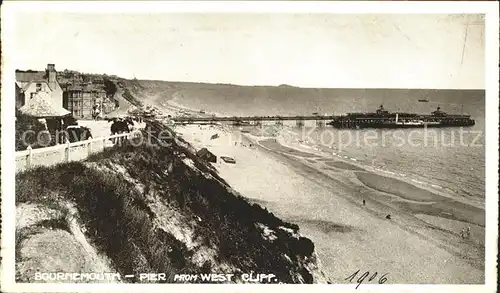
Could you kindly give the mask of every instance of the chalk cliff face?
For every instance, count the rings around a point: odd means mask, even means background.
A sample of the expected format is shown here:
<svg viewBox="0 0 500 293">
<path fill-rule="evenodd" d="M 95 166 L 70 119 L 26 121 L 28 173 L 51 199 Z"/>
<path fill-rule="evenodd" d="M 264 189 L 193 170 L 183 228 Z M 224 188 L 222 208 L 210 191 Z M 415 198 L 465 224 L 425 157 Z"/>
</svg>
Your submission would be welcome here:
<svg viewBox="0 0 500 293">
<path fill-rule="evenodd" d="M 188 143 L 176 138 L 159 140 L 156 134 L 163 130 L 171 131 L 157 121 L 150 121 L 147 128 L 154 133 L 148 139 L 156 143 L 149 145 L 134 146 L 130 144 L 95 155 L 86 162 L 65 164 L 49 168 L 41 168 L 18 174 L 16 178 L 16 200 L 18 204 L 17 255 L 17 275 L 19 280 L 32 281 L 31 273 L 38 266 L 47 271 L 58 257 L 54 252 L 45 251 L 39 255 L 28 253 L 44 234 L 60 230 L 65 241 L 58 244 L 64 250 L 64 243 L 70 243 L 78 253 L 67 257 L 68 264 L 77 264 L 57 267 L 61 271 L 69 270 L 73 272 L 77 266 L 86 271 L 95 269 L 88 263 L 99 258 L 101 270 L 114 271 L 123 274 L 156 273 L 167 273 L 166 282 L 174 282 L 174 274 L 223 273 L 234 274 L 233 282 L 241 282 L 241 273 L 263 273 L 277 275 L 271 282 L 296 283 L 325 283 L 326 279 L 319 268 L 313 242 L 299 234 L 297 225 L 286 223 L 256 204 L 251 205 L 231 188 L 217 173 L 212 166 L 196 157 Z M 38 210 L 48 210 L 38 213 L 38 219 L 26 220 L 34 204 Z M 76 243 L 80 243 L 84 249 L 77 249 Z"/>
</svg>

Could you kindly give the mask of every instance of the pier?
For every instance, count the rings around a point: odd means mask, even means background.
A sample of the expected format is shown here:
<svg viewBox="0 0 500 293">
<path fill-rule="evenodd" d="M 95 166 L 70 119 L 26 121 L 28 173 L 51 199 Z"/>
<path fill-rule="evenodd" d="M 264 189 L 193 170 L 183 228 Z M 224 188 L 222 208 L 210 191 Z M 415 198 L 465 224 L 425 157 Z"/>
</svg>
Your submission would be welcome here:
<svg viewBox="0 0 500 293">
<path fill-rule="evenodd" d="M 235 125 L 251 125 L 256 126 L 260 125 L 264 122 L 274 122 L 278 125 L 283 125 L 283 121 L 295 121 L 296 127 L 304 127 L 306 121 L 314 121 L 317 128 L 327 125 L 331 125 L 336 128 L 389 128 L 422 127 L 444 127 L 471 126 L 475 124 L 473 120 L 467 115 L 450 115 L 438 117 L 434 115 L 421 115 L 404 113 L 394 114 L 381 117 L 374 117 L 369 115 L 354 117 L 351 115 L 346 115 L 336 116 L 332 115 L 326 116 L 259 116 L 201 117 L 188 116 L 170 117 L 158 117 L 161 118 L 166 118 L 176 123 L 183 124 L 213 124 L 219 122 L 231 122 Z M 398 115 L 400 121 L 410 121 L 417 120 L 422 122 L 419 124 L 411 124 L 402 122 L 398 123 Z"/>
<path fill-rule="evenodd" d="M 171 117 L 172 120 L 176 122 L 183 123 L 210 122 L 252 122 L 275 121 L 288 121 L 292 120 L 299 121 L 317 121 L 334 120 L 341 116 L 314 116 L 309 116 L 236 116 L 220 117 L 216 116 L 212 117 L 195 117 L 187 116 Z"/>
<path fill-rule="evenodd" d="M 295 121 L 296 127 L 304 127 L 307 121 L 314 121 L 317 128 L 327 125 L 331 125 L 336 128 L 404 128 L 427 127 L 448 127 L 473 126 L 476 122 L 468 115 L 448 114 L 440 110 L 440 106 L 430 114 L 422 114 L 398 112 L 392 113 L 384 109 L 382 105 L 374 112 L 348 113 L 344 115 L 318 115 L 316 112 L 311 115 L 300 115 L 282 116 L 278 115 L 268 116 L 210 116 L 206 115 L 202 116 L 194 116 L 189 115 L 172 117 L 173 116 L 157 116 L 157 118 L 164 118 L 179 124 L 214 124 L 220 122 L 231 122 L 235 125 L 250 125 L 255 126 L 262 125 L 263 122 L 275 122 L 276 125 L 283 125 L 283 121 Z"/>
<path fill-rule="evenodd" d="M 256 126 L 260 125 L 264 122 L 274 122 L 278 125 L 283 125 L 283 121 L 295 121 L 296 126 L 300 127 L 304 126 L 306 121 L 315 121 L 315 126 L 320 127 L 326 125 L 327 121 L 333 121 L 339 118 L 341 116 L 326 115 L 328 116 L 312 115 L 288 116 L 280 116 L 276 115 L 274 116 L 223 116 L 201 117 L 189 116 L 167 117 L 163 116 L 159 117 L 169 119 L 175 123 L 184 124 L 194 124 L 198 123 L 203 124 L 212 124 L 220 122 L 228 122 L 237 125 L 251 125 Z"/>
</svg>

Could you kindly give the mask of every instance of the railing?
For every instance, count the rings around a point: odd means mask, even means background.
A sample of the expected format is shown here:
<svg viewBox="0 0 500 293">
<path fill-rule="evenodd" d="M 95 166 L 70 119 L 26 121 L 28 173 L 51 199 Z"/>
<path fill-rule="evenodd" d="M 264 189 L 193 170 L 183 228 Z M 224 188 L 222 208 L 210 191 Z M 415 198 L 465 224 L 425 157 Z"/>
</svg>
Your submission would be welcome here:
<svg viewBox="0 0 500 293">
<path fill-rule="evenodd" d="M 138 130 L 134 132 L 119 134 L 70 143 L 62 144 L 48 147 L 33 149 L 29 148 L 26 150 L 15 152 L 16 168 L 16 172 L 32 168 L 35 166 L 47 166 L 54 165 L 58 163 L 83 160 L 92 154 L 103 151 L 106 147 L 110 147 L 117 144 L 121 145 L 123 139 L 128 139 L 138 134 L 139 134 Z"/>
</svg>

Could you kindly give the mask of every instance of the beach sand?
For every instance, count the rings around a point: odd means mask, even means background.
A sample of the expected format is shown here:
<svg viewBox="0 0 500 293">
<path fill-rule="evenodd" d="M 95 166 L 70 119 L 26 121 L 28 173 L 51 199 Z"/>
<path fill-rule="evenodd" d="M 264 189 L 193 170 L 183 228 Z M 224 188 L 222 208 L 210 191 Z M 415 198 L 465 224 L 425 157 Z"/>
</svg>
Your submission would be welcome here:
<svg viewBox="0 0 500 293">
<path fill-rule="evenodd" d="M 447 284 L 468 283 L 476 284 L 484 282 L 484 210 L 456 201 L 403 181 L 371 172 L 352 162 L 324 156 L 313 148 L 304 147 L 304 142 L 285 142 L 282 137 L 260 137 L 247 133 L 242 133 L 239 128 L 215 125 L 187 125 L 175 127 L 177 131 L 197 149 L 206 147 L 217 156 L 230 156 L 236 160 L 236 164 L 228 164 L 219 159 L 214 165 L 221 175 L 233 188 L 251 201 L 264 206 L 283 219 L 299 224 L 302 234 L 313 239 L 324 272 L 334 283 L 346 283 L 345 278 L 358 270 L 381 274 L 388 273 L 388 283 L 443 283 Z M 464 239 L 459 236 L 461 228 L 471 227 L 471 239 Z M 218 134 L 218 138 L 210 139 L 214 134 Z M 387 214 L 391 214 L 391 220 L 385 218 Z"/>
<path fill-rule="evenodd" d="M 389 273 L 387 283 L 443 283 L 447 284 L 466 283 L 484 283 L 484 211 L 433 193 L 406 182 L 367 171 L 353 163 L 323 156 L 313 148 L 291 146 L 294 142 L 287 144 L 279 137 L 258 137 L 249 133 L 241 133 L 239 128 L 205 125 L 176 126 L 176 130 L 197 149 L 205 146 L 217 156 L 230 156 L 236 160 L 236 164 L 228 164 L 219 159 L 214 165 L 224 179 L 244 197 L 265 207 L 285 220 L 298 224 L 302 233 L 313 240 L 325 274 L 335 283 L 346 283 L 345 278 L 358 270 L 381 274 Z M 461 228 L 471 226 L 471 239 L 464 239 L 459 236 Z M 210 139 L 214 134 L 218 134 L 218 138 Z M 385 218 L 387 214 L 391 214 L 391 220 Z"/>
</svg>

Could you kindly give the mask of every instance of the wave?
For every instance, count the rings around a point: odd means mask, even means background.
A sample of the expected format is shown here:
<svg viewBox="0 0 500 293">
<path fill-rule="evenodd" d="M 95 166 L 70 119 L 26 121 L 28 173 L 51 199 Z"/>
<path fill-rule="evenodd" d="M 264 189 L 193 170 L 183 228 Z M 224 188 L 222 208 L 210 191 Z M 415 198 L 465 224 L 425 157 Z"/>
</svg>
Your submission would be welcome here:
<svg viewBox="0 0 500 293">
<path fill-rule="evenodd" d="M 457 189 L 452 188 L 438 184 L 431 179 L 433 178 L 426 178 L 421 176 L 417 179 L 412 173 L 406 173 L 400 172 L 391 169 L 391 161 L 387 160 L 385 161 L 384 166 L 374 166 L 371 161 L 366 158 L 366 154 L 362 157 L 358 157 L 346 155 L 343 155 L 320 148 L 324 153 L 341 159 L 353 161 L 357 163 L 361 167 L 367 170 L 370 170 L 377 173 L 382 174 L 399 179 L 403 181 L 409 181 L 416 185 L 423 187 L 430 188 L 436 191 L 445 192 L 451 195 L 455 195 L 455 196 L 459 193 L 464 195 L 464 197 L 473 197 L 474 195 L 469 191 L 463 188 L 457 187 Z M 304 147 L 309 148 L 311 147 L 302 145 Z M 330 149 L 331 145 L 326 148 Z M 461 173 L 456 175 L 462 175 Z M 454 182 L 449 182 L 452 184 Z"/>
</svg>

